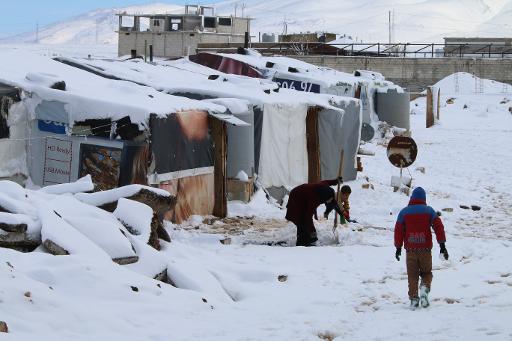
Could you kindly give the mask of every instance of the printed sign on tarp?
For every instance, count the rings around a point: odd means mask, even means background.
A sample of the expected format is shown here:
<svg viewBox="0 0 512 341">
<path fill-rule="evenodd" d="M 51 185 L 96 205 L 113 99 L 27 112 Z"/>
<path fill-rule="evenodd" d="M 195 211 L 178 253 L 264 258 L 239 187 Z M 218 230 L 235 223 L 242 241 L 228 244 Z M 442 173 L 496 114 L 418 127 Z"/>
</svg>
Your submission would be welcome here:
<svg viewBox="0 0 512 341">
<path fill-rule="evenodd" d="M 278 84 L 280 88 L 286 88 L 294 90 L 307 92 L 320 93 L 320 85 L 311 82 L 294 80 L 279 78 L 275 78 L 272 80 Z"/>
<path fill-rule="evenodd" d="M 90 174 L 96 190 L 103 190 L 112 189 L 118 187 L 120 174 L 120 168 L 122 152 L 122 149 L 112 147 L 88 144 L 80 144 L 80 151 L 79 178 Z"/>
<path fill-rule="evenodd" d="M 66 183 L 70 181 L 72 156 L 72 141 L 48 137 L 46 138 L 44 172 L 43 175 L 43 185 L 48 185 Z"/>
<path fill-rule="evenodd" d="M 57 134 L 62 134 L 60 135 L 66 134 L 66 126 L 64 123 L 51 121 L 47 120 L 38 120 L 38 129 L 41 131 L 49 132 Z"/>
<path fill-rule="evenodd" d="M 152 151 L 155 157 L 155 173 L 160 174 L 198 168 L 213 166 L 213 142 L 209 132 L 208 113 L 203 111 L 190 111 L 177 113 L 164 117 L 159 117 L 155 115 L 151 115 L 150 119 L 151 133 L 151 145 Z"/>
</svg>

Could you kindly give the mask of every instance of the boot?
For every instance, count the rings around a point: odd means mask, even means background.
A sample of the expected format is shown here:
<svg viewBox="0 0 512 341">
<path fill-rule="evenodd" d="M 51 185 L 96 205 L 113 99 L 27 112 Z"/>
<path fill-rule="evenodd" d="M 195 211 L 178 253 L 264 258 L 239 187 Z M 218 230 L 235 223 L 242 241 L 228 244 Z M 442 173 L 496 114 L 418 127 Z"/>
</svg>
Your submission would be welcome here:
<svg viewBox="0 0 512 341">
<path fill-rule="evenodd" d="M 416 298 L 412 298 L 410 302 L 410 309 L 413 310 L 417 309 L 419 306 L 419 298 L 415 297 Z"/>
<path fill-rule="evenodd" d="M 427 308 L 429 305 L 429 301 L 428 297 L 429 291 L 430 291 L 428 287 L 422 285 L 420 288 L 420 301 L 421 305 L 423 308 Z"/>
</svg>

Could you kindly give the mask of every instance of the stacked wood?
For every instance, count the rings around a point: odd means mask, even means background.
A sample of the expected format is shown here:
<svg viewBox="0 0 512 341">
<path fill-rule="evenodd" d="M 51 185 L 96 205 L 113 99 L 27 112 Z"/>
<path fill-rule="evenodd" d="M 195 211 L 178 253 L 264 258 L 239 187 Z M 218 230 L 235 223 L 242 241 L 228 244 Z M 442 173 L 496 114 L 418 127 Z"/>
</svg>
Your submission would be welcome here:
<svg viewBox="0 0 512 341">
<path fill-rule="evenodd" d="M 6 248 L 10 248 L 22 252 L 31 252 L 40 245 L 40 241 L 31 239 L 25 232 L 0 232 L 0 247 Z"/>
<path fill-rule="evenodd" d="M 5 209 L 0 207 L 0 247 L 9 248 L 24 252 L 28 252 L 32 251 L 40 244 L 40 240 L 38 240 L 33 236 L 27 234 L 27 224 L 23 223 L 11 218 L 11 217 L 24 216 L 22 215 L 13 214 Z"/>
<path fill-rule="evenodd" d="M 142 187 L 139 192 L 125 199 L 133 200 L 145 204 L 152 208 L 154 213 L 153 219 L 151 225 L 152 229 L 150 239 L 148 244 L 158 250 L 160 249 L 159 238 L 170 243 L 171 240 L 169 235 L 163 226 L 163 218 L 166 212 L 175 206 L 176 202 L 176 197 L 172 196 L 163 196 Z M 114 212 L 117 207 L 118 201 L 107 203 L 98 207 L 109 212 Z M 128 230 L 131 227 L 127 226 Z"/>
</svg>

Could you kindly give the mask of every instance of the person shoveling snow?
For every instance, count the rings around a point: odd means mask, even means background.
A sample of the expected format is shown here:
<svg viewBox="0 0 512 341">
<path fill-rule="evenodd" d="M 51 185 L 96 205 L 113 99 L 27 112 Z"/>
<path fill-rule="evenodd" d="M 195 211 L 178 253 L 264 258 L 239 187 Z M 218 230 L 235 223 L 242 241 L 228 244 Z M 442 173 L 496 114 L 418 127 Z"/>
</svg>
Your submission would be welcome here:
<svg viewBox="0 0 512 341">
<path fill-rule="evenodd" d="M 408 206 L 402 209 L 399 214 L 395 225 L 394 236 L 394 242 L 396 249 L 395 256 L 398 262 L 400 260 L 402 244 L 406 250 L 406 262 L 408 278 L 408 285 L 409 289 L 408 293 L 411 303 L 411 309 L 417 308 L 420 304 L 424 308 L 429 306 L 428 294 L 430 290 L 432 279 L 432 259 L 431 250 L 433 245 L 432 240 L 431 226 L 433 227 L 437 240 L 440 245 L 440 250 L 445 259 L 448 260 L 448 253 L 445 246 L 446 239 L 443 224 L 441 220 L 434 209 L 426 204 L 426 194 L 423 188 L 417 186 L 412 193 Z M 418 278 L 421 277 L 420 294 L 418 298 Z"/>
<path fill-rule="evenodd" d="M 339 214 L 343 216 L 343 212 L 340 208 L 335 199 L 335 191 L 330 186 L 338 185 L 338 179 L 334 179 L 311 184 L 303 184 L 296 187 L 290 192 L 287 207 L 286 219 L 294 223 L 297 227 L 297 237 L 296 246 L 312 246 L 318 240 L 316 230 L 313 221 L 313 217 L 318 220 L 316 210 L 319 205 L 325 204 L 327 216 L 333 209 Z"/>
</svg>

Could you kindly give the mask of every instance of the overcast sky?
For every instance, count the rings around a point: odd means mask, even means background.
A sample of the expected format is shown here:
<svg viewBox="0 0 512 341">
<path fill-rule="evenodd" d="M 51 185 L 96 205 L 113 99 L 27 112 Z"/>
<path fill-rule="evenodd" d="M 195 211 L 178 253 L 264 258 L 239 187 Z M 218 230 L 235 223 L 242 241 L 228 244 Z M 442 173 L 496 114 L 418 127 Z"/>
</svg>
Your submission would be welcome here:
<svg viewBox="0 0 512 341">
<path fill-rule="evenodd" d="M 0 36 L 6 36 L 24 32 L 35 31 L 37 23 L 41 27 L 55 22 L 99 8 L 122 7 L 133 5 L 153 3 L 185 4 L 207 4 L 219 1 L 209 0 L 203 0 L 199 1 L 195 0 L 163 0 L 159 1 L 137 0 L 14 0 L 0 0 L 0 5 L 3 15 L 0 21 Z"/>
</svg>

